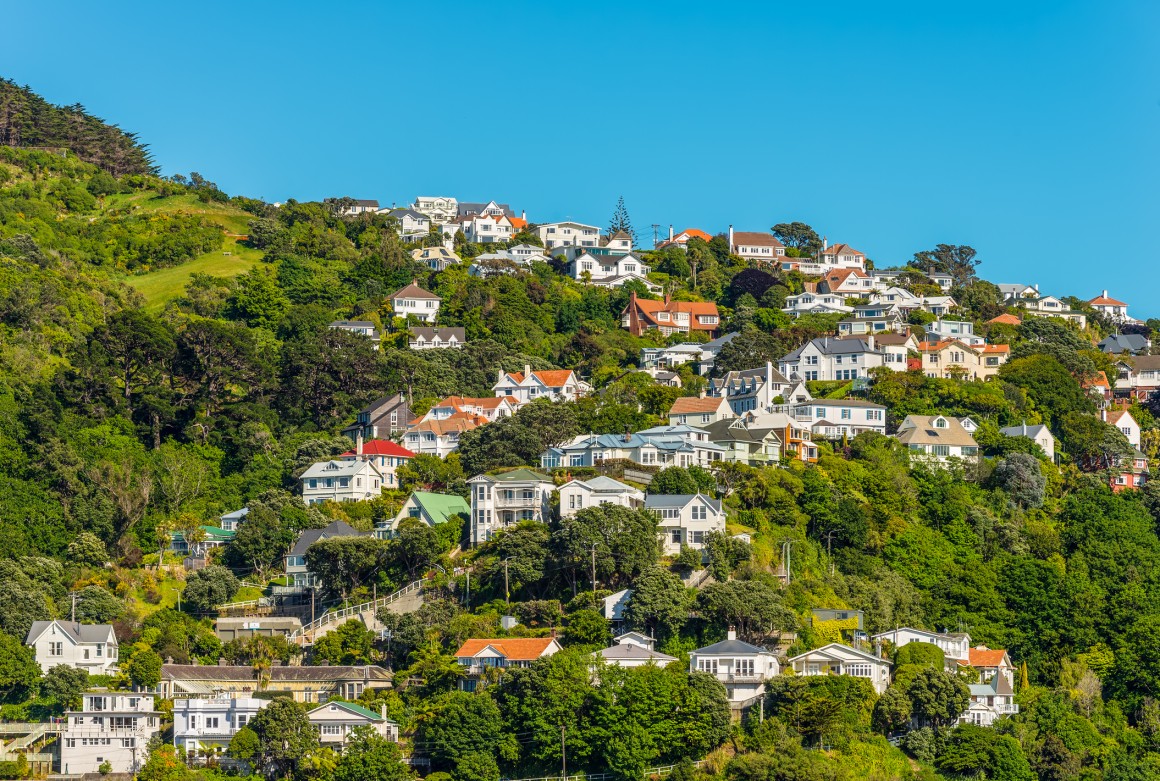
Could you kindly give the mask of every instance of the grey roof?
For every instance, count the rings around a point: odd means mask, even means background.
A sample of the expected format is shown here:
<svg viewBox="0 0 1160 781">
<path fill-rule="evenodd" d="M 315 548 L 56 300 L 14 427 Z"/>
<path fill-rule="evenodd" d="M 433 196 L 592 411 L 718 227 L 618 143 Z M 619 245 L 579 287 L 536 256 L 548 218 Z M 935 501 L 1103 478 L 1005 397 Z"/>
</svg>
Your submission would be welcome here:
<svg viewBox="0 0 1160 781">
<path fill-rule="evenodd" d="M 1148 340 L 1140 334 L 1115 334 L 1107 337 L 1097 345 L 1103 352 L 1117 354 L 1125 352 L 1136 353 L 1148 348 Z"/>
<path fill-rule="evenodd" d="M 62 630 L 74 638 L 77 642 L 90 643 L 101 643 L 107 641 L 112 630 L 112 626 L 107 624 L 84 624 L 72 621 L 56 620 L 56 625 Z M 31 627 L 25 645 L 30 645 L 43 633 L 50 628 L 55 621 L 34 621 Z"/>
<path fill-rule="evenodd" d="M 491 202 L 458 202 L 458 216 L 464 216 L 482 213 L 482 210 Z M 504 214 L 508 217 L 514 217 L 515 215 L 509 204 L 501 203 L 496 202 L 496 206 L 503 210 Z"/>
<path fill-rule="evenodd" d="M 855 336 L 841 339 L 826 337 L 814 339 L 780 359 L 782 361 L 790 361 L 797 360 L 808 346 L 812 345 L 824 355 L 874 353 L 881 352 L 876 349 L 870 349 L 867 343 L 868 337 Z"/>
<path fill-rule="evenodd" d="M 360 532 L 344 522 L 340 521 L 335 521 L 322 529 L 311 529 L 303 531 L 299 536 L 295 545 L 291 551 L 291 555 L 298 556 L 304 555 L 309 547 L 317 541 L 336 537 L 359 536 L 367 536 L 362 532 Z"/>
<path fill-rule="evenodd" d="M 1020 425 L 1000 428 L 1000 433 L 1013 437 L 1021 436 L 1033 439 L 1042 432 L 1046 432 L 1049 437 L 1052 436 L 1049 430 L 1046 426 L 1038 424 L 1030 426 L 1024 423 Z"/>
<path fill-rule="evenodd" d="M 699 655 L 755 654 L 773 654 L 769 650 L 735 639 L 728 639 L 696 650 L 691 653 Z"/>
<path fill-rule="evenodd" d="M 241 616 L 237 617 L 217 617 L 215 627 L 218 631 L 225 630 L 250 629 L 252 624 L 258 624 L 263 629 L 274 629 L 282 631 L 292 631 L 301 628 L 301 622 L 299 618 L 291 616 Z"/>
<path fill-rule="evenodd" d="M 684 495 L 650 494 L 645 497 L 645 509 L 670 508 L 681 508 L 687 505 L 695 499 L 699 497 L 717 512 L 721 511 L 721 501 L 702 494 Z"/>
<path fill-rule="evenodd" d="M 339 321 L 334 321 L 329 324 L 331 328 L 367 328 L 365 327 L 375 328 L 375 323 L 368 321 L 346 320 L 337 320 Z"/>
<path fill-rule="evenodd" d="M 598 492 L 611 492 L 618 493 L 624 491 L 632 491 L 637 490 L 627 484 L 606 476 L 600 475 L 584 480 L 576 480 L 577 483 L 581 483 Z"/>
<path fill-rule="evenodd" d="M 376 665 L 345 666 L 341 665 L 297 666 L 278 665 L 269 667 L 266 673 L 270 682 L 309 681 L 324 681 L 358 679 L 391 680 L 393 676 L 390 671 Z M 168 663 L 162 665 L 161 674 L 162 679 L 173 680 L 223 681 L 227 682 L 257 680 L 253 665 L 205 665 Z"/>
<path fill-rule="evenodd" d="M 795 405 L 802 407 L 820 406 L 829 407 L 843 407 L 881 409 L 886 409 L 883 405 L 867 401 L 850 399 L 833 399 L 817 398 Z"/>
<path fill-rule="evenodd" d="M 412 218 L 420 221 L 429 220 L 427 216 L 409 208 L 396 208 L 386 213 L 393 218 L 400 219 L 405 216 L 409 216 Z"/>
<path fill-rule="evenodd" d="M 738 332 L 731 332 L 701 345 L 703 350 L 715 353 L 738 336 Z"/>
<path fill-rule="evenodd" d="M 613 661 L 617 660 L 630 661 L 640 660 L 644 661 L 651 660 L 661 664 L 666 664 L 677 660 L 676 658 L 656 651 L 651 651 L 638 645 L 630 643 L 621 643 L 596 652 L 606 660 Z"/>
<path fill-rule="evenodd" d="M 241 521 L 249 514 L 249 507 L 243 507 L 241 509 L 219 516 L 220 520 L 225 521 Z"/>
<path fill-rule="evenodd" d="M 465 328 L 461 327 L 412 327 L 410 330 L 412 335 L 417 338 L 422 338 L 431 342 L 437 336 L 442 339 L 446 340 L 453 336 L 460 342 L 465 342 Z"/>
<path fill-rule="evenodd" d="M 781 439 L 773 428 L 759 428 L 749 427 L 739 423 L 737 419 L 726 418 L 700 427 L 708 432 L 710 441 L 719 442 L 733 441 L 759 443 L 766 440 L 770 435 L 780 443 Z"/>
</svg>

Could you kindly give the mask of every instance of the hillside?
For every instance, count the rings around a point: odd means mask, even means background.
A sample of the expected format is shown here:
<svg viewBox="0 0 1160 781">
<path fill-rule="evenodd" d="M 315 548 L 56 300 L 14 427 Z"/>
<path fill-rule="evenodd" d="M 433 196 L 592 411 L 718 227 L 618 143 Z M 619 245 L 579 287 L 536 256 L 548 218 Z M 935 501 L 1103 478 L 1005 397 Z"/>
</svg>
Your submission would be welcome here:
<svg viewBox="0 0 1160 781">
<path fill-rule="evenodd" d="M 687 469 L 619 454 L 663 424 L 679 398 L 707 425 L 711 380 L 767 378 L 799 350 L 830 349 L 845 313 L 787 313 L 821 278 L 741 258 L 723 235 L 639 254 L 651 269 L 645 279 L 603 288 L 556 258 L 470 269 L 472 259 L 504 247 L 543 245 L 533 223 L 497 245 L 453 239 L 458 261 L 438 271 L 412 257 L 415 247 L 442 244 L 434 234 L 404 244 L 399 221 L 381 213 L 350 214 L 343 201 L 273 205 L 226 193 L 201 176 L 159 177 L 133 135 L 0 82 L 0 177 L 0 671 L 0 716 L 17 723 L 63 714 L 87 683 L 66 671 L 39 669 L 21 644 L 34 621 L 70 616 L 114 625 L 122 654 L 112 686 L 156 686 L 163 661 L 252 667 L 260 684 L 277 663 L 390 666 L 395 686 L 361 691 L 358 703 L 399 723 L 403 748 L 434 781 L 548 777 L 560 769 L 638 781 L 659 766 L 679 781 L 776 781 L 780 779 L 1146 779 L 1160 776 L 1160 481 L 1116 482 L 1147 476 L 1160 448 L 1159 404 L 1142 393 L 1119 409 L 1095 381 L 1120 373 L 1096 342 L 1118 329 L 1156 337 L 1157 321 L 1124 328 L 1080 299 L 1065 301 L 1074 318 L 1038 317 L 987 280 L 970 247 L 936 246 L 890 281 L 917 302 L 898 320 L 901 335 L 858 352 L 882 363 L 831 377 L 804 353 L 800 360 L 810 401 L 791 412 L 815 427 L 750 427 L 778 451 L 708 459 Z M 495 397 L 493 385 L 529 371 L 565 380 L 572 371 L 592 387 L 573 400 L 540 399 L 458 435 L 454 454 L 408 457 L 379 497 L 303 504 L 301 474 L 352 449 L 340 432 L 375 399 L 402 393 L 416 413 Z M 218 606 L 288 586 L 284 558 L 301 534 L 341 520 L 363 534 L 318 541 L 303 557 L 319 581 L 316 608 L 364 602 L 427 576 L 433 590 L 418 612 L 380 615 L 390 640 L 353 621 L 304 650 L 277 638 L 222 642 L 212 631 Z M 472 523 L 458 516 L 432 526 L 406 518 L 388 540 L 365 534 L 395 520 L 413 490 L 469 497 L 468 479 L 519 467 L 546 469 L 547 511 L 512 491 L 522 514 L 472 541 Z M 371 742 L 338 758 L 305 725 L 289 758 L 273 715 L 245 735 L 269 777 L 411 779 L 395 746 Z M 670 515 L 614 505 L 564 507 L 559 486 L 603 473 L 621 476 L 653 497 L 703 497 L 722 528 L 656 543 Z M 860 640 L 908 626 L 959 639 L 1010 667 L 954 659 L 932 643 L 865 643 L 863 665 L 887 665 L 891 679 L 793 671 L 793 656 Z M 560 638 L 559 654 L 481 673 L 478 690 L 460 691 L 466 668 L 454 655 L 467 638 Z M 613 631 L 599 599 L 630 588 L 632 596 L 618 629 L 646 632 L 672 664 L 592 668 Z M 412 282 L 439 296 L 438 325 L 464 329 L 462 349 L 407 349 L 418 319 L 397 317 L 389 296 Z M 940 349 L 931 300 L 987 342 L 976 371 L 905 369 Z M 754 672 L 724 673 L 745 648 L 689 669 L 698 648 L 738 641 L 778 651 L 780 669 L 742 709 L 730 693 Z M 642 352 L 708 338 L 735 332 L 706 377 L 690 362 L 673 367 L 664 384 L 642 370 Z M 630 332 L 621 321 L 630 306 L 652 314 L 667 306 L 649 287 L 664 287 L 674 314 L 715 312 L 703 333 Z M 1010 674 L 1013 701 L 992 728 L 958 723 L 972 689 Z M 188 572 L 170 544 L 203 542 L 222 514 L 249 508 L 233 539 L 207 554 L 210 567 Z M 965 451 L 921 453 L 896 436 L 912 415 L 926 436 L 969 429 Z M 190 769 L 157 748 L 142 778 L 218 779 L 217 768 Z M 601 435 L 598 455 L 546 464 L 551 448 Z M 1056 452 L 1000 428 L 1045 425 Z M 369 321 L 381 341 L 328 326 L 335 320 Z M 1102 412 L 1130 413 L 1138 429 L 1108 425 Z M 853 623 L 814 614 L 824 609 L 860 611 Z M 868 430 L 837 430 L 857 411 Z M 282 701 L 297 726 L 306 710 Z M 373 753 L 373 772 L 351 764 Z"/>
</svg>

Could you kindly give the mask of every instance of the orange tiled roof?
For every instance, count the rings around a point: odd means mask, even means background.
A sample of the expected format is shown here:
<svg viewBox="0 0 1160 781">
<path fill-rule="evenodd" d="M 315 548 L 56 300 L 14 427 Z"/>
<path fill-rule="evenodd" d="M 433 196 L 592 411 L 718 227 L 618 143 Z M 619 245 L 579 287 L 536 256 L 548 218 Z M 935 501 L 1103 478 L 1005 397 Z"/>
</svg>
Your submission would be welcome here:
<svg viewBox="0 0 1160 781">
<path fill-rule="evenodd" d="M 823 255 L 832 255 L 837 256 L 843 254 L 864 255 L 847 244 L 841 243 L 835 243 L 821 253 Z"/>
<path fill-rule="evenodd" d="M 985 344 L 981 346 L 984 353 L 1007 353 L 1011 350 L 1009 345 L 1003 345 Z"/>
<path fill-rule="evenodd" d="M 677 414 L 702 413 L 713 412 L 717 411 L 721 406 L 723 399 L 719 397 L 706 397 L 702 398 L 690 396 L 691 397 L 680 397 L 675 400 L 669 412 L 670 415 Z"/>
<path fill-rule="evenodd" d="M 951 339 L 945 339 L 934 342 L 924 341 L 918 343 L 917 350 L 921 352 L 929 352 L 938 351 L 950 345 L 952 341 Z"/>
<path fill-rule="evenodd" d="M 457 657 L 473 657 L 481 651 L 490 646 L 494 648 L 509 660 L 528 661 L 540 658 L 548 649 L 553 642 L 554 638 L 505 638 L 501 639 L 467 639 L 456 653 Z"/>
<path fill-rule="evenodd" d="M 527 220 L 519 217 L 508 217 L 509 220 L 513 228 L 517 231 L 521 230 L 527 226 Z"/>
<path fill-rule="evenodd" d="M 1088 304 L 1095 306 L 1099 305 L 1108 306 L 1127 306 L 1127 303 L 1102 295 L 1088 301 Z"/>
<path fill-rule="evenodd" d="M 1004 313 L 988 321 L 989 323 L 993 323 L 1013 325 L 1020 325 L 1023 321 L 1015 315 Z"/>
<path fill-rule="evenodd" d="M 997 667 L 1001 664 L 1007 652 L 1003 649 L 970 648 L 968 653 L 969 663 L 971 667 Z"/>
<path fill-rule="evenodd" d="M 543 384 L 548 387 L 560 387 L 566 384 L 573 375 L 573 370 L 543 370 L 531 372 L 532 376 L 536 378 Z M 506 375 L 517 383 L 522 383 L 525 378 L 523 372 L 513 372 Z"/>
<path fill-rule="evenodd" d="M 706 232 L 702 230 L 694 228 L 688 228 L 680 232 L 682 233 L 678 235 L 684 235 L 690 238 L 698 238 L 708 242 L 713 238 Z"/>
<path fill-rule="evenodd" d="M 1107 389 L 1110 389 L 1110 384 L 1104 371 L 1097 372 L 1095 377 L 1084 381 L 1084 387 L 1088 388 L 1093 387 L 1099 387 Z"/>
<path fill-rule="evenodd" d="M 457 412 L 442 420 L 431 419 L 413 424 L 408 431 L 429 431 L 438 435 L 443 435 L 448 433 L 457 432 L 461 433 L 489 423 L 486 417 L 466 412 Z"/>
</svg>

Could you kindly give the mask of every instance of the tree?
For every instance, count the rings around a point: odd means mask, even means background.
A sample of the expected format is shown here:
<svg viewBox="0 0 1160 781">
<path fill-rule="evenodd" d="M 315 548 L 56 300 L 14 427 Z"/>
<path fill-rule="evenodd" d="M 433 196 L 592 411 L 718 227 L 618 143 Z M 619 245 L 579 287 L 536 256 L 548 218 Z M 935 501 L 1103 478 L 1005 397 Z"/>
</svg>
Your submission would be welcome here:
<svg viewBox="0 0 1160 781">
<path fill-rule="evenodd" d="M 176 747 L 163 743 L 150 750 L 146 761 L 136 777 L 141 781 L 188 781 L 195 776 L 177 754 Z"/>
<path fill-rule="evenodd" d="M 351 588 L 364 582 L 371 574 L 375 567 L 383 561 L 387 552 L 387 542 L 373 537 L 359 536 L 345 536 L 318 540 L 307 549 L 305 557 L 308 569 L 320 582 L 325 593 L 339 597 L 345 601 Z"/>
<path fill-rule="evenodd" d="M 251 507 L 244 523 L 239 526 L 235 536 L 226 548 L 226 560 L 232 567 L 251 569 L 263 580 L 266 573 L 275 563 L 280 562 L 284 552 L 294 541 L 294 531 L 286 527 L 275 510 L 264 504 L 257 504 Z"/>
<path fill-rule="evenodd" d="M 610 637 L 609 624 L 601 614 L 593 610 L 580 610 L 571 614 L 568 618 L 564 638 L 565 644 L 586 647 L 602 648 L 606 646 Z"/>
<path fill-rule="evenodd" d="M 939 771 L 951 773 L 964 777 L 977 777 L 991 779 L 995 781 L 1035 781 L 1036 777 L 1018 741 L 1011 736 L 996 734 L 994 730 L 964 723 L 950 733 L 945 750 L 936 762 Z"/>
<path fill-rule="evenodd" d="M 123 602 L 110 592 L 100 586 L 90 584 L 75 594 L 75 612 L 76 620 L 85 623 L 108 624 L 123 614 L 125 608 Z"/>
<path fill-rule="evenodd" d="M 1043 503 L 1047 479 L 1043 474 L 1039 459 L 1025 453 L 1013 453 L 998 463 L 992 474 L 992 481 L 1001 489 L 1017 504 L 1025 508 L 1039 508 Z"/>
<path fill-rule="evenodd" d="M 290 699 L 277 698 L 255 715 L 248 725 L 258 738 L 258 764 L 260 768 L 267 769 L 275 776 L 281 778 L 290 778 L 301 760 L 319 747 L 318 735 L 309 721 L 304 706 Z"/>
<path fill-rule="evenodd" d="M 326 662 L 338 665 L 370 664 L 374 641 L 374 634 L 359 619 L 350 619 L 335 629 L 331 630 L 315 642 L 312 649 L 314 663 Z"/>
<path fill-rule="evenodd" d="M 194 613 L 210 613 L 217 607 L 230 601 L 240 588 L 239 580 L 227 569 L 219 565 L 211 565 L 195 572 L 187 578 L 183 596 L 183 600 Z"/>
<path fill-rule="evenodd" d="M 1117 428 L 1106 423 L 1095 417 L 1080 413 L 1071 413 L 1064 417 L 1059 428 L 1060 441 L 1067 453 L 1072 456 L 1081 468 L 1093 471 L 1112 467 L 1131 455 L 1133 450 L 1126 438 Z"/>
<path fill-rule="evenodd" d="M 799 250 L 806 256 L 812 256 L 821 249 L 822 242 L 816 231 L 806 223 L 796 221 L 788 223 L 779 223 L 771 228 L 771 232 L 787 247 Z"/>
<path fill-rule="evenodd" d="M 87 671 L 62 664 L 53 667 L 45 674 L 40 684 L 40 689 L 42 696 L 55 700 L 59 705 L 61 710 L 79 709 L 81 704 L 81 696 L 88 686 L 89 676 Z"/>
<path fill-rule="evenodd" d="M 77 536 L 68 546 L 67 553 L 69 561 L 73 562 L 82 566 L 99 567 L 104 565 L 109 559 L 105 545 L 100 538 L 90 532 L 82 531 Z"/>
<path fill-rule="evenodd" d="M 403 761 L 401 752 L 397 744 L 374 732 L 371 727 L 359 727 L 352 732 L 343 749 L 342 756 L 334 770 L 333 781 L 407 781 L 413 777 L 411 770 Z M 498 774 L 493 781 L 498 781 Z"/>
<path fill-rule="evenodd" d="M 970 704 L 970 695 L 967 686 L 957 677 L 941 669 L 925 668 L 918 672 L 907 687 L 906 693 L 911 702 L 913 715 L 927 719 L 935 727 L 944 727 L 953 724 Z"/>
<path fill-rule="evenodd" d="M 875 704 L 872 719 L 873 727 L 884 735 L 888 736 L 905 728 L 910 721 L 912 710 L 911 702 L 905 691 L 892 685 L 882 695 Z"/>
<path fill-rule="evenodd" d="M 1050 355 L 1038 354 L 1013 359 L 1001 367 L 998 376 L 1004 381 L 1026 390 L 1028 397 L 1047 423 L 1057 423 L 1072 412 L 1091 412 L 1093 408 L 1092 400 L 1063 364 Z"/>
<path fill-rule="evenodd" d="M 522 521 L 516 525 L 501 530 L 481 548 L 481 553 L 495 557 L 485 575 L 493 593 L 509 598 L 513 595 L 542 596 L 549 555 L 550 531 L 546 524 L 533 521 Z"/>
<path fill-rule="evenodd" d="M 594 588 L 592 581 L 592 565 L 594 561 L 596 578 L 605 585 L 614 586 L 629 582 L 645 569 L 655 564 L 658 554 L 656 517 L 644 511 L 611 504 L 605 504 L 582 509 L 570 516 L 563 518 L 552 532 L 551 541 L 556 568 L 571 586 L 573 594 L 577 593 L 581 584 Z"/>
<path fill-rule="evenodd" d="M 624 200 L 624 196 L 618 198 L 617 204 L 608 229 L 608 236 L 612 237 L 618 232 L 622 231 L 628 234 L 632 239 L 634 246 L 637 244 L 637 236 L 633 227 Z"/>
<path fill-rule="evenodd" d="M 432 566 L 444 551 L 443 543 L 440 531 L 415 518 L 407 518 L 399 523 L 394 537 L 387 552 L 392 560 L 406 575 L 408 579 L 412 579 Z"/>
<path fill-rule="evenodd" d="M 499 708 L 491 696 L 485 693 L 473 694 L 456 691 L 448 694 L 436 708 L 430 719 L 426 719 L 419 725 L 418 740 L 428 747 L 433 769 L 451 771 L 460 757 L 475 753 L 491 754 L 492 748 L 500 743 L 503 726 L 503 718 Z"/>
<path fill-rule="evenodd" d="M 648 487 L 648 493 L 653 494 L 678 495 L 688 495 L 702 493 L 711 497 L 716 495 L 716 480 L 711 473 L 699 466 L 681 467 L 674 466 L 662 469 L 654 475 Z"/>
<path fill-rule="evenodd" d="M 42 673 L 35 659 L 35 653 L 33 649 L 25 646 L 17 639 L 6 633 L 0 632 L 0 697 L 9 701 L 22 701 L 35 686 Z"/>
<path fill-rule="evenodd" d="M 160 682 L 162 662 L 160 655 L 148 648 L 142 648 L 134 652 L 125 668 L 125 670 L 134 686 L 150 688 L 155 686 Z"/>
<path fill-rule="evenodd" d="M 796 333 L 781 331 L 774 333 L 768 333 L 755 327 L 749 327 L 743 329 L 730 341 L 722 347 L 714 361 L 714 371 L 718 377 L 730 371 L 740 371 L 762 368 L 769 362 L 776 366 L 780 358 L 800 346 L 805 340 Z"/>
<path fill-rule="evenodd" d="M 718 581 L 725 581 L 742 564 L 750 560 L 751 554 L 751 546 L 743 540 L 719 531 L 711 531 L 706 534 L 705 545 L 709 555 L 709 568 L 711 576 Z"/>
<path fill-rule="evenodd" d="M 635 581 L 632 597 L 625 611 L 625 619 L 635 628 L 642 629 L 656 637 L 663 638 L 676 634 L 689 616 L 689 610 L 692 605 L 692 598 L 679 577 L 657 566 L 643 572 Z"/>
<path fill-rule="evenodd" d="M 721 583 L 713 583 L 702 589 L 697 596 L 697 606 L 700 613 L 717 631 L 722 632 L 729 626 L 735 627 L 739 637 L 750 642 L 759 642 L 776 631 L 795 629 L 797 622 L 793 611 L 783 605 L 780 594 L 764 582 L 755 580 L 731 580 Z"/>
<path fill-rule="evenodd" d="M 453 781 L 500 781 L 500 770 L 494 758 L 490 753 L 478 752 L 472 752 L 459 757 L 456 761 L 452 776 Z"/>
<path fill-rule="evenodd" d="M 237 759 L 248 761 L 252 760 L 259 755 L 261 749 L 259 737 L 249 726 L 242 726 L 234 735 L 229 744 L 227 751 L 230 757 Z"/>
<path fill-rule="evenodd" d="M 938 244 L 934 249 L 915 253 L 908 265 L 925 273 L 942 273 L 952 275 L 955 287 L 962 287 L 974 280 L 979 261 L 976 257 L 977 251 L 970 246 L 960 245 Z"/>
</svg>

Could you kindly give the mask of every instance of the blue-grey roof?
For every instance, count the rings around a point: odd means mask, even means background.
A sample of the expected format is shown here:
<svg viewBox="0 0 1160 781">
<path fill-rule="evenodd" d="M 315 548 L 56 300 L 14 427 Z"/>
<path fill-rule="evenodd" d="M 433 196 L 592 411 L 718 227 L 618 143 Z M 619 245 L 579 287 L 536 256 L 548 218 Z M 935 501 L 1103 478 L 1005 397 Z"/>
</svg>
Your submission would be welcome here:
<svg viewBox="0 0 1160 781">
<path fill-rule="evenodd" d="M 1148 348 L 1148 340 L 1140 334 L 1115 334 L 1107 337 L 1098 344 L 1099 348 L 1106 353 L 1118 354 L 1125 352 L 1136 353 Z"/>
<path fill-rule="evenodd" d="M 248 507 L 244 507 L 240 509 L 220 516 L 220 520 L 225 521 L 241 521 L 248 515 L 249 511 Z"/>
<path fill-rule="evenodd" d="M 290 554 L 298 557 L 304 555 L 309 547 L 317 541 L 336 537 L 359 536 L 366 536 L 366 534 L 355 529 L 343 521 L 336 521 L 322 529 L 312 529 L 303 531 L 299 536 L 297 541 Z"/>
<path fill-rule="evenodd" d="M 692 654 L 701 655 L 753 654 L 771 654 L 772 652 L 766 649 L 735 639 L 729 639 L 701 648 L 695 650 Z"/>
<path fill-rule="evenodd" d="M 780 359 L 782 361 L 793 361 L 799 358 L 806 347 L 812 345 L 823 354 L 827 355 L 848 354 L 877 353 L 882 351 L 869 348 L 867 340 L 859 337 L 845 338 L 841 339 L 825 337 L 826 338 L 816 338 Z"/>
<path fill-rule="evenodd" d="M 1001 428 L 1000 433 L 1013 437 L 1021 436 L 1033 439 L 1042 432 L 1046 432 L 1051 437 L 1050 431 L 1046 426 L 1038 424 L 1034 425 L 1020 424 L 1022 425 Z"/>
<path fill-rule="evenodd" d="M 718 513 L 721 508 L 721 501 L 702 494 L 687 495 L 683 494 L 674 495 L 660 494 L 648 494 L 645 499 L 645 509 L 672 508 L 681 508 L 687 505 L 698 497 L 702 499 Z"/>
</svg>

